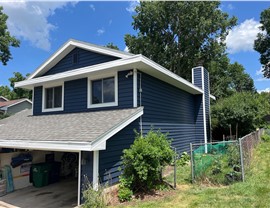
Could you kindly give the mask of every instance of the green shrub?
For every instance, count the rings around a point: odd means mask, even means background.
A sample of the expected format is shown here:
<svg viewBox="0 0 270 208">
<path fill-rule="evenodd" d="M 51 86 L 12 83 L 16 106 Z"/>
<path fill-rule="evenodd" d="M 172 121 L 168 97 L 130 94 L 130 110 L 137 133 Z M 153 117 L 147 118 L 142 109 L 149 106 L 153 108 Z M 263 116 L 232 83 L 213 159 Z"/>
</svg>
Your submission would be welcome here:
<svg viewBox="0 0 270 208">
<path fill-rule="evenodd" d="M 264 133 L 261 137 L 262 140 L 266 142 L 270 142 L 270 135 L 265 133 L 265 135 Z"/>
<path fill-rule="evenodd" d="M 129 201 L 131 200 L 133 194 L 132 190 L 129 189 L 131 188 L 125 187 L 120 187 L 118 193 L 118 197 L 120 202 Z"/>
<path fill-rule="evenodd" d="M 105 197 L 104 191 L 105 187 L 101 185 L 100 184 L 98 190 L 95 190 L 92 185 L 86 177 L 85 179 L 83 195 L 84 202 L 82 206 L 82 208 L 105 208 L 107 204 L 106 195 Z"/>
<path fill-rule="evenodd" d="M 122 158 L 124 170 L 122 175 L 120 178 L 120 188 L 126 188 L 133 191 L 146 191 L 155 188 L 155 185 L 160 183 L 162 181 L 161 170 L 167 165 L 171 163 L 175 153 L 170 147 L 171 142 L 167 139 L 167 135 L 163 134 L 159 131 L 150 130 L 146 136 L 142 136 L 137 133 L 134 143 L 130 148 L 123 151 L 124 154 Z M 128 192 L 126 189 L 122 192 Z"/>
<path fill-rule="evenodd" d="M 190 156 L 187 152 L 183 152 L 179 160 L 177 160 L 177 165 L 182 166 L 188 165 L 190 161 Z"/>
</svg>

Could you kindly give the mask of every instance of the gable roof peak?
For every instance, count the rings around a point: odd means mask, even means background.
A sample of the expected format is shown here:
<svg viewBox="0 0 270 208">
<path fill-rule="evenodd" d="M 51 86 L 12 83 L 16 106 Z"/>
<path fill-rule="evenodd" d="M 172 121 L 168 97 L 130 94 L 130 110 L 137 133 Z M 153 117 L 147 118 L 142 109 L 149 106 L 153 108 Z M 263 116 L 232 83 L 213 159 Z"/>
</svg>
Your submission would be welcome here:
<svg viewBox="0 0 270 208">
<path fill-rule="evenodd" d="M 85 50 L 110 56 L 112 56 L 120 58 L 126 58 L 134 56 L 133 54 L 126 52 L 114 49 L 109 48 L 104 46 L 100 46 L 93 44 L 73 39 L 70 39 L 62 45 L 58 50 L 41 65 L 26 79 L 31 79 L 35 78 L 45 73 L 54 66 L 61 60 L 70 52 L 75 48 L 77 47 L 82 49 Z"/>
</svg>

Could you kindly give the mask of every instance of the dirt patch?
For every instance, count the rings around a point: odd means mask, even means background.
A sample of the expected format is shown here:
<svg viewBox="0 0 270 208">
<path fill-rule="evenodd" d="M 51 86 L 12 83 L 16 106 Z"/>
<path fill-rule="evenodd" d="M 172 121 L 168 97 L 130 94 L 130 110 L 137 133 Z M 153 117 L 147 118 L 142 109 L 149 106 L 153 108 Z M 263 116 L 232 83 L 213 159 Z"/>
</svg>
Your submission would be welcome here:
<svg viewBox="0 0 270 208">
<path fill-rule="evenodd" d="M 176 194 L 176 191 L 172 189 L 166 190 L 161 190 L 163 191 L 157 190 L 152 190 L 154 191 L 136 193 L 132 198 L 133 199 L 129 202 L 120 202 L 118 199 L 118 186 L 117 188 L 113 190 L 112 189 L 110 193 L 106 193 L 106 196 L 108 200 L 110 206 L 116 206 L 121 204 L 122 205 L 127 206 L 131 206 L 137 202 L 140 201 L 150 201 L 154 200 L 161 199 L 167 196 L 171 196 Z"/>
</svg>

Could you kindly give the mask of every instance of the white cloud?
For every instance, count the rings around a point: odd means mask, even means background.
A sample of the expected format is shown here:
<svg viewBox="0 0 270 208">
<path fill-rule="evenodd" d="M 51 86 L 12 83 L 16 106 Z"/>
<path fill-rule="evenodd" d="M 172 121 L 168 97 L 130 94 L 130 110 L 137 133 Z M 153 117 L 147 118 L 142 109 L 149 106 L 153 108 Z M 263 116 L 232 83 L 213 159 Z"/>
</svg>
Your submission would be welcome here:
<svg viewBox="0 0 270 208">
<path fill-rule="evenodd" d="M 0 2 L 1 6 L 5 9 L 3 10 L 9 17 L 7 21 L 8 28 L 11 34 L 17 37 L 31 42 L 32 45 L 36 47 L 47 51 L 51 49 L 50 36 L 50 32 L 56 29 L 57 27 L 48 21 L 48 17 L 54 15 L 57 9 L 61 9 L 65 7 L 69 4 L 73 6 L 77 3 L 70 3 L 61 1 L 57 2 L 58 1 L 46 2 L 30 2 L 23 0 L 21 1 L 17 1 L 16 3 L 12 2 Z"/>
<path fill-rule="evenodd" d="M 235 7 L 231 4 L 228 4 L 227 7 L 229 10 L 233 10 L 234 8 Z"/>
<path fill-rule="evenodd" d="M 125 52 L 129 52 L 129 48 L 126 46 L 124 50 Z"/>
<path fill-rule="evenodd" d="M 95 11 L 95 6 L 92 4 L 89 5 L 92 10 Z"/>
<path fill-rule="evenodd" d="M 134 0 L 132 1 L 131 2 L 130 0 L 129 5 L 126 9 L 129 13 L 134 13 L 135 11 L 136 6 L 139 5 L 139 1 L 137 0 L 138 1 Z"/>
<path fill-rule="evenodd" d="M 242 51 L 253 51 L 253 45 L 258 33 L 260 32 L 259 28 L 261 24 L 253 19 L 248 19 L 244 21 L 244 22 L 237 26 L 232 29 L 229 33 L 226 39 L 226 43 L 228 48 L 228 52 L 232 54 L 235 53 Z"/>
<path fill-rule="evenodd" d="M 270 92 L 270 88 L 268 88 L 261 90 L 257 90 L 258 93 L 266 92 Z"/>
<path fill-rule="evenodd" d="M 99 29 L 97 31 L 98 36 L 99 36 L 105 33 L 105 29 L 103 28 Z"/>
<path fill-rule="evenodd" d="M 258 70 L 256 70 L 256 75 L 261 76 L 259 75 L 263 75 L 263 66 L 260 66 L 262 67 Z"/>
</svg>

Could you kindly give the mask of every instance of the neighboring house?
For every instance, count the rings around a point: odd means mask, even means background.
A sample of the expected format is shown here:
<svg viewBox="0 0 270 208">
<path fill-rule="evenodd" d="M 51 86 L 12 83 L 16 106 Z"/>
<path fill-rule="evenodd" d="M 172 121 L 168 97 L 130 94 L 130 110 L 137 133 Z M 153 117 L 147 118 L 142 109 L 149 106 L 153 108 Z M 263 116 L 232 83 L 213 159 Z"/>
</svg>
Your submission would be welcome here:
<svg viewBox="0 0 270 208">
<path fill-rule="evenodd" d="M 31 109 L 32 107 L 32 102 L 28 99 L 25 98 L 21 99 L 13 100 L 9 100 L 6 98 L 2 96 L 0 96 L 0 114 L 7 114 L 11 115 L 19 112 L 26 109 Z"/>
<path fill-rule="evenodd" d="M 78 204 L 80 199 L 84 175 L 96 186 L 99 181 L 113 183 L 118 182 L 120 159 L 123 149 L 128 148 L 133 143 L 135 135 L 134 130 L 146 134 L 151 128 L 159 129 L 173 139 L 172 145 L 176 148 L 179 154 L 188 150 L 190 142 L 207 142 L 210 138 L 210 97 L 215 98 L 209 94 L 209 73 L 202 67 L 192 68 L 192 84 L 156 63 L 141 55 L 135 55 L 74 40 L 70 40 L 57 51 L 25 80 L 15 84 L 16 87 L 33 90 L 33 111 L 24 111 L 0 122 L 0 147 L 43 151 L 49 151 L 58 153 L 65 152 L 78 152 Z"/>
</svg>

